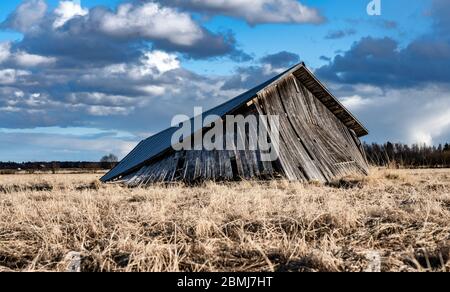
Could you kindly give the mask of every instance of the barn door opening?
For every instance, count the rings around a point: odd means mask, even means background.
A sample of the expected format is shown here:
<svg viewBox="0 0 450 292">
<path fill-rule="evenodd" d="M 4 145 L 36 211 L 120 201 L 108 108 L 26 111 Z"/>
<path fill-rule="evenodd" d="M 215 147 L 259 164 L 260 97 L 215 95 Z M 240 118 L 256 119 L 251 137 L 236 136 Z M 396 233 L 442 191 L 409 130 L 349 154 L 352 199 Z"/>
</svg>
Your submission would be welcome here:
<svg viewBox="0 0 450 292">
<path fill-rule="evenodd" d="M 238 166 L 236 157 L 235 156 L 231 156 L 233 157 L 230 157 L 231 166 L 233 175 L 233 179 L 234 181 L 238 181 L 242 179 L 241 178 L 239 174 Z"/>
<path fill-rule="evenodd" d="M 176 165 L 175 170 L 173 177 L 173 180 L 180 180 L 184 178 L 185 169 L 186 159 L 186 151 L 181 151 L 178 153 L 178 157 Z"/>
</svg>

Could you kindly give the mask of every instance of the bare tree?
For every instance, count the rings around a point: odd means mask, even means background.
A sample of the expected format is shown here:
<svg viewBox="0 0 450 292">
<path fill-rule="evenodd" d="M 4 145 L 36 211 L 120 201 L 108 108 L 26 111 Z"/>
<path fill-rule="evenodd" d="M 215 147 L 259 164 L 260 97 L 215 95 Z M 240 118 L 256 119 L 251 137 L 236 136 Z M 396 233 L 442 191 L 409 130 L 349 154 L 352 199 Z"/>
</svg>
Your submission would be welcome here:
<svg viewBox="0 0 450 292">
<path fill-rule="evenodd" d="M 113 154 L 108 154 L 110 155 L 106 155 L 101 158 L 100 162 L 103 168 L 113 168 L 118 162 L 119 161 L 117 156 Z"/>
</svg>

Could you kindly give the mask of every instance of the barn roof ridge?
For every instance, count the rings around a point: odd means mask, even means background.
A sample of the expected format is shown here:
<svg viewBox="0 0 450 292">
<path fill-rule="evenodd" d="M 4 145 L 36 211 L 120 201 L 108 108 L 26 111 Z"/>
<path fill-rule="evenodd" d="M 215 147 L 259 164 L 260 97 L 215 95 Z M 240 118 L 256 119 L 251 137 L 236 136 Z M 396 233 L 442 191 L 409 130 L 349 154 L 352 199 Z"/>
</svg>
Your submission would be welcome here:
<svg viewBox="0 0 450 292">
<path fill-rule="evenodd" d="M 320 100 L 348 127 L 354 130 L 359 137 L 367 135 L 368 131 L 339 101 L 335 96 L 331 94 L 328 90 L 314 75 L 306 66 L 303 61 L 267 81 L 205 112 L 201 115 L 216 115 L 222 117 L 234 111 L 254 98 L 262 90 L 274 84 L 288 75 L 293 74 L 303 82 L 307 79 L 310 88 L 306 87 L 316 95 L 320 91 Z M 118 165 L 102 177 L 101 181 L 106 182 L 134 171 L 167 151 L 172 146 L 171 139 L 172 135 L 179 128 L 175 127 L 169 127 L 162 131 L 141 141 Z M 191 135 L 195 135 L 195 130 L 193 130 Z M 190 118 L 191 122 L 195 117 Z"/>
</svg>

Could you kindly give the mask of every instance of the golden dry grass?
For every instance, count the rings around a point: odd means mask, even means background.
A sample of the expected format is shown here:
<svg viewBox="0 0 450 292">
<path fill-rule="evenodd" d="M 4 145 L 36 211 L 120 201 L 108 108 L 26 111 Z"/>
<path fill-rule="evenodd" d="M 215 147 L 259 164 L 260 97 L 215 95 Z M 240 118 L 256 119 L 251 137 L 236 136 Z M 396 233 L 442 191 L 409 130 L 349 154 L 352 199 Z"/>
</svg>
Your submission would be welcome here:
<svg viewBox="0 0 450 292">
<path fill-rule="evenodd" d="M 327 186 L 276 181 L 267 183 L 249 182 L 222 185 L 211 183 L 192 188 L 179 185 L 153 187 L 146 189 L 130 189 L 115 185 L 103 185 L 97 182 L 99 175 L 0 175 L 0 271 L 65 271 L 67 267 L 64 257 L 71 251 L 82 253 L 82 271 L 365 271 L 369 265 L 368 257 L 373 251 L 381 255 L 381 271 L 450 271 L 450 170 L 373 170 L 369 178 L 346 178 Z"/>
</svg>

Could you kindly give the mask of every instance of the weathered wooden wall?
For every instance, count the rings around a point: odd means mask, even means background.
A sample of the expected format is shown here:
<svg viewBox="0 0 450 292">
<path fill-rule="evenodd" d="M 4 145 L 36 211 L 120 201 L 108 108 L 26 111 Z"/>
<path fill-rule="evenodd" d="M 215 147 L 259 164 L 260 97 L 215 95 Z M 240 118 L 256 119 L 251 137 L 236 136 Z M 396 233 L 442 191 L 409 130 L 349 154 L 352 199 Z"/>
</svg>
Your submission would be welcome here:
<svg viewBox="0 0 450 292">
<path fill-rule="evenodd" d="M 368 174 L 368 166 L 364 152 L 356 135 L 343 124 L 334 114 L 308 91 L 294 76 L 290 75 L 276 84 L 265 89 L 258 95 L 257 106 L 260 114 L 274 115 L 278 114 L 280 118 L 280 162 L 287 178 L 291 180 L 316 180 L 324 182 L 328 182 L 339 176 L 343 176 L 353 173 Z"/>
<path fill-rule="evenodd" d="M 289 75 L 278 82 L 259 93 L 253 105 L 243 107 L 238 114 L 247 115 L 251 114 L 278 115 L 280 120 L 279 159 L 273 163 L 261 161 L 261 151 L 239 150 L 216 151 L 196 150 L 170 153 L 120 180 L 133 186 L 144 185 L 159 182 L 184 181 L 191 182 L 206 180 L 222 181 L 240 178 L 248 179 L 265 178 L 271 178 L 281 175 L 290 180 L 330 182 L 337 177 L 347 175 L 351 173 L 368 174 L 368 165 L 359 140 L 355 133 L 347 127 L 293 75 Z M 243 133 L 238 130 L 234 140 L 240 137 L 248 138 L 248 129 Z"/>
<path fill-rule="evenodd" d="M 236 131 L 233 138 L 234 144 L 234 149 L 230 150 L 216 150 L 211 151 L 205 150 L 193 150 L 174 152 L 159 160 L 151 164 L 140 169 L 140 170 L 121 179 L 122 182 L 132 186 L 138 186 L 160 182 L 164 182 L 183 181 L 191 183 L 207 180 L 218 181 L 229 181 L 239 179 L 269 179 L 280 175 L 280 171 L 279 161 L 269 162 L 261 160 L 262 151 L 258 150 L 241 150 L 237 150 L 238 139 L 245 139 L 246 145 L 249 145 L 248 137 L 249 131 L 257 129 L 251 129 L 247 127 L 243 129 L 236 127 Z M 238 112 L 245 117 L 248 115 L 258 115 L 255 106 L 249 107 L 246 106 Z M 231 138 L 227 132 L 225 125 L 223 134 Z M 224 138 L 224 149 L 226 145 L 226 141 Z"/>
</svg>

